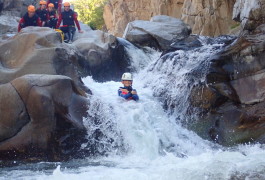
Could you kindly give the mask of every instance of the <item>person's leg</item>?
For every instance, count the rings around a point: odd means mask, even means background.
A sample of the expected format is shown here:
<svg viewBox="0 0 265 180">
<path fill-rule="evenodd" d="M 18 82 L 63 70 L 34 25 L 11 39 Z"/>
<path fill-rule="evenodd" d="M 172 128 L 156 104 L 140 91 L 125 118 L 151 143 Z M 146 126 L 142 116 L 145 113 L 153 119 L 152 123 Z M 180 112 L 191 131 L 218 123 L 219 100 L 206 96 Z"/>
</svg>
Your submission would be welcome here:
<svg viewBox="0 0 265 180">
<path fill-rule="evenodd" d="M 69 30 L 68 29 L 70 28 L 66 27 L 60 27 L 60 29 L 64 34 L 64 42 L 68 43 L 69 41 Z"/>
<path fill-rule="evenodd" d="M 51 28 L 56 29 L 56 27 L 58 19 L 57 18 L 53 18 L 52 20 L 51 18 L 50 26 Z"/>
<path fill-rule="evenodd" d="M 74 37 L 75 31 L 76 31 L 75 27 L 69 27 L 69 42 L 72 42 Z"/>
</svg>

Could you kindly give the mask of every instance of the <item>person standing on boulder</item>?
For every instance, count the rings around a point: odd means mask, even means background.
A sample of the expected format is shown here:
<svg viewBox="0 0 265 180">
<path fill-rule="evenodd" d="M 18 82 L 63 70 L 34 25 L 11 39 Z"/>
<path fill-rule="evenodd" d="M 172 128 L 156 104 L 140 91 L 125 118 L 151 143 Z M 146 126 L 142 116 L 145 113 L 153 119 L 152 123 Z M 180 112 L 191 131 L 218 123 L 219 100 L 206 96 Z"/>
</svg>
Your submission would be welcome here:
<svg viewBox="0 0 265 180">
<path fill-rule="evenodd" d="M 62 0 L 48 0 L 47 3 L 47 4 L 51 3 L 55 5 L 54 6 L 55 10 L 59 13 L 57 14 L 61 14 Z"/>
<path fill-rule="evenodd" d="M 53 3 L 49 3 L 48 5 L 48 9 L 47 20 L 46 26 L 51 28 L 54 29 L 55 29 L 57 24 L 58 18 L 57 20 L 56 12 L 54 8 L 54 4 Z"/>
<path fill-rule="evenodd" d="M 133 80 L 132 75 L 131 73 L 124 73 L 122 76 L 121 81 L 122 79 L 122 85 L 123 83 L 124 87 L 120 87 L 118 91 L 118 95 L 122 97 L 127 100 L 133 100 L 137 101 L 139 100 L 139 96 L 137 94 L 136 90 L 132 88 L 132 84 Z"/>
<path fill-rule="evenodd" d="M 74 35 L 76 30 L 75 25 L 77 26 L 79 33 L 81 33 L 83 32 L 80 27 L 80 25 L 77 19 L 78 16 L 76 12 L 75 12 L 71 9 L 70 8 L 70 4 L 69 2 L 65 2 L 64 5 L 64 10 L 59 16 L 58 22 L 56 27 L 58 30 L 59 26 L 60 28 L 62 30 L 65 35 L 65 39 L 64 41 L 68 43 L 72 43 Z M 63 21 L 63 25 L 60 27 L 61 21 Z"/>
<path fill-rule="evenodd" d="M 39 4 L 40 4 L 40 9 L 39 7 L 36 11 L 36 14 L 40 17 L 42 22 L 42 27 L 43 25 L 44 27 L 47 22 L 47 16 L 48 12 L 46 8 L 47 4 L 47 2 L 43 0 L 41 0 Z"/>
<path fill-rule="evenodd" d="M 41 28 L 42 24 L 41 20 L 38 15 L 36 15 L 35 11 L 36 11 L 34 6 L 33 5 L 29 5 L 28 8 L 28 12 L 20 19 L 18 27 L 18 31 L 19 33 L 21 29 L 26 27 L 29 26 L 40 26 Z"/>
</svg>

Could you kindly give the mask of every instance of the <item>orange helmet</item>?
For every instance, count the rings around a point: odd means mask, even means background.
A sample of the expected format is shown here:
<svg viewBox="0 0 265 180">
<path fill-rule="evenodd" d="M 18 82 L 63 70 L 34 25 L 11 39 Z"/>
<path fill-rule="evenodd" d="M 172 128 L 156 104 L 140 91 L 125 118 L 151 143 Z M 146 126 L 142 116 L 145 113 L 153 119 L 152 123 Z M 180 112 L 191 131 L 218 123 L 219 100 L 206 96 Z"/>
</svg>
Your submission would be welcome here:
<svg viewBox="0 0 265 180">
<path fill-rule="evenodd" d="M 49 2 L 48 7 L 50 7 L 54 8 L 54 4 L 52 3 L 50 3 Z"/>
<path fill-rule="evenodd" d="M 47 5 L 47 2 L 43 0 L 41 0 L 39 4 L 42 5 Z"/>
<path fill-rule="evenodd" d="M 70 6 L 70 3 L 69 2 L 65 2 L 64 5 L 65 6 Z"/>
<path fill-rule="evenodd" d="M 29 5 L 28 8 L 28 12 L 35 12 L 35 7 L 33 5 Z"/>
</svg>

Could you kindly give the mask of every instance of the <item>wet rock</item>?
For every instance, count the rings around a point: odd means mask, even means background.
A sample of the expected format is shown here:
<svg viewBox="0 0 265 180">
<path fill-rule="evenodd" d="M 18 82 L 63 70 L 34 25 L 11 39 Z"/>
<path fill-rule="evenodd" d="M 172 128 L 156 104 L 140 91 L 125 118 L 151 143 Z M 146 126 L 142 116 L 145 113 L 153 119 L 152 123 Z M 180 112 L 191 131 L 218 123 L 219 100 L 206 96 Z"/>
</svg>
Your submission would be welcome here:
<svg viewBox="0 0 265 180">
<path fill-rule="evenodd" d="M 182 40 L 186 38 L 190 35 L 191 31 L 190 27 L 180 20 L 178 19 L 167 16 L 154 16 L 150 21 L 146 21 L 138 20 L 131 22 L 128 24 L 124 33 L 124 38 L 133 43 L 142 46 L 150 46 L 156 48 L 156 49 L 165 50 L 169 49 L 171 44 L 174 42 Z"/>
<path fill-rule="evenodd" d="M 198 85 L 194 87 L 193 88 L 191 91 L 190 98 L 190 102 L 192 106 L 197 107 L 204 109 L 208 109 L 217 107 L 224 103 L 227 99 L 227 98 L 218 93 L 215 89 L 208 86 L 202 85 Z"/>
<path fill-rule="evenodd" d="M 84 57 L 72 46 L 61 43 L 61 36 L 53 30 L 48 28 L 32 27 L 27 27 L 15 36 L 6 40 L 0 44 L 0 86 L 1 91 L 0 100 L 0 160 L 20 160 L 29 161 L 33 160 L 52 161 L 64 160 L 70 158 L 78 156 L 81 144 L 85 141 L 86 130 L 83 124 L 83 116 L 85 118 L 88 107 L 86 95 L 91 93 L 89 89 L 83 85 L 80 76 L 86 74 L 86 65 Z"/>
<path fill-rule="evenodd" d="M 209 139 L 211 139 L 223 145 L 229 146 L 241 143 L 258 142 L 265 143 L 264 134 L 264 92 L 264 71 L 265 65 L 263 60 L 265 47 L 264 25 L 261 25 L 249 34 L 245 34 L 241 36 L 234 42 L 226 47 L 225 50 L 217 54 L 212 57 L 211 64 L 206 79 L 207 85 L 213 88 L 217 94 L 220 94 L 227 98 L 226 102 L 217 106 L 211 105 L 208 112 L 203 114 L 195 124 L 193 127 L 195 131 L 203 137 Z M 202 104 L 210 98 L 204 95 L 197 104 Z"/>
<path fill-rule="evenodd" d="M 197 124 L 193 127 L 199 135 L 207 139 L 210 139 L 220 144 L 227 146 L 232 146 L 237 144 L 246 143 L 250 143 L 254 142 L 265 143 L 264 138 L 264 124 L 265 120 L 264 115 L 264 102 L 249 106 L 234 105 L 231 103 L 225 103 L 216 111 L 201 117 Z"/>
<path fill-rule="evenodd" d="M 112 35 L 103 32 L 98 30 L 94 31 L 91 30 L 79 35 L 76 41 L 72 44 L 75 45 L 78 50 L 84 57 L 89 66 L 89 70 L 93 78 L 94 79 L 101 82 L 105 81 L 114 80 L 120 80 L 122 73 L 128 69 L 130 58 L 126 54 L 124 47 L 124 44 L 120 42 L 117 38 Z"/>
<path fill-rule="evenodd" d="M 0 138 L 0 160 L 28 160 L 31 158 L 42 160 L 61 160 L 66 159 L 77 154 L 86 134 L 86 130 L 82 121 L 86 115 L 87 105 L 87 101 L 82 92 L 69 77 L 56 75 L 32 75 L 34 74 L 20 77 L 14 80 L 9 83 L 0 85 L 1 93 L 1 102 L 6 102 L 0 104 L 0 125 L 1 129 Z"/>
<path fill-rule="evenodd" d="M 234 6 L 233 13 L 233 19 L 239 22 L 241 22 L 241 28 L 244 30 L 251 31 L 255 30 L 258 26 L 265 23 L 264 19 L 265 15 L 264 9 L 265 7 L 265 1 L 263 0 L 255 0 L 251 1 L 243 0 L 237 0 Z"/>
</svg>

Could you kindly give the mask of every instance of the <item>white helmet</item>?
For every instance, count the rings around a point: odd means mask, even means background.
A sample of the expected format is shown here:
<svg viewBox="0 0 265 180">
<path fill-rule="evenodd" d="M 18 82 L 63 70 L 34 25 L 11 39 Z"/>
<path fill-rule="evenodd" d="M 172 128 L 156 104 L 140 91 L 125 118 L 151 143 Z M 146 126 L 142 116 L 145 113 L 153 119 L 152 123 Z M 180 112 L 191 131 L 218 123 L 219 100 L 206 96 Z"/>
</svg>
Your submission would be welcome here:
<svg viewBox="0 0 265 180">
<path fill-rule="evenodd" d="M 121 80 L 127 80 L 132 81 L 133 80 L 132 75 L 131 73 L 124 73 L 122 76 Z"/>
</svg>

